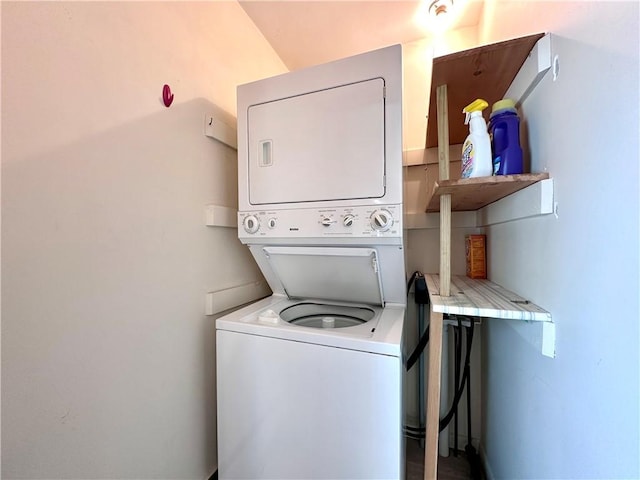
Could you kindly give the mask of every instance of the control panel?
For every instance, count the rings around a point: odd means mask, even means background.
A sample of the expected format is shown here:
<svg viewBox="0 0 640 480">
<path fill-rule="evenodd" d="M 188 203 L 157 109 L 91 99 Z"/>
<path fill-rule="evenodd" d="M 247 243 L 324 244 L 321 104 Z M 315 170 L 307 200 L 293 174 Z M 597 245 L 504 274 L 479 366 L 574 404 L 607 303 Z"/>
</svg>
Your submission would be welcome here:
<svg viewBox="0 0 640 480">
<path fill-rule="evenodd" d="M 402 233 L 402 209 L 400 205 L 381 205 L 377 206 L 364 206 L 318 209 L 301 209 L 276 211 L 238 212 L 239 237 L 267 237 L 280 238 L 323 237 L 400 237 Z"/>
</svg>

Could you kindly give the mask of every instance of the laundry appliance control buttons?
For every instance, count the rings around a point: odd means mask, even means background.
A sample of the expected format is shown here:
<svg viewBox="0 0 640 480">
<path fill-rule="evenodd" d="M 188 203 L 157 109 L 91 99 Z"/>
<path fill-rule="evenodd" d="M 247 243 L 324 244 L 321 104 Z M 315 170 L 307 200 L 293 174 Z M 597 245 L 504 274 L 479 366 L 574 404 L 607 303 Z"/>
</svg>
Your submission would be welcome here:
<svg viewBox="0 0 640 480">
<path fill-rule="evenodd" d="M 391 214 L 388 210 L 381 209 L 373 212 L 370 217 L 370 222 L 373 229 L 380 232 L 384 232 L 390 229 L 393 224 L 393 218 Z"/>
<path fill-rule="evenodd" d="M 330 225 L 335 222 L 334 221 L 331 217 L 323 217 L 321 220 L 321 224 L 326 227 L 332 226 Z"/>
<path fill-rule="evenodd" d="M 348 214 L 344 216 L 343 221 L 343 225 L 346 227 L 350 227 L 353 225 L 355 217 L 351 214 Z"/>
<path fill-rule="evenodd" d="M 243 222 L 243 226 L 246 232 L 251 234 L 256 233 L 259 229 L 260 224 L 259 223 L 258 218 L 254 215 L 249 215 L 244 218 Z"/>
<path fill-rule="evenodd" d="M 276 224 L 276 219 L 272 217 L 272 218 L 269 219 L 267 223 L 268 227 L 271 229 L 275 228 Z"/>
</svg>

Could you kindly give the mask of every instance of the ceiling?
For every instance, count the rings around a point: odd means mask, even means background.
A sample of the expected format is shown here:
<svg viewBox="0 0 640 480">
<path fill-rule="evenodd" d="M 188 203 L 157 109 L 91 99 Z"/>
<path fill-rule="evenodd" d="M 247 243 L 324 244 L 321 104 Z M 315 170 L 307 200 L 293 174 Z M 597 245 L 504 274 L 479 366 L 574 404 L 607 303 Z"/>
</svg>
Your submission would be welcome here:
<svg viewBox="0 0 640 480">
<path fill-rule="evenodd" d="M 418 24 L 414 19 L 421 2 L 417 0 L 306 1 L 239 0 L 239 3 L 280 57 L 290 71 L 334 60 L 398 43 L 406 43 L 430 37 L 426 28 Z M 454 5 L 463 11 L 449 29 L 477 26 L 483 10 L 483 0 L 454 0 Z M 432 0 L 423 0 L 428 8 Z"/>
</svg>

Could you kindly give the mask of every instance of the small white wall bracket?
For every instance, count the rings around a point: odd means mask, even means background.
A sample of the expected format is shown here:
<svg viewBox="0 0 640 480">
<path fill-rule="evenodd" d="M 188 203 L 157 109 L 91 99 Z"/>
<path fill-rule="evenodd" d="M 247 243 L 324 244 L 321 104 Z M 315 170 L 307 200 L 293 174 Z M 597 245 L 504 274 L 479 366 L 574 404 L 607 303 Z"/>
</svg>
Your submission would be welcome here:
<svg viewBox="0 0 640 480">
<path fill-rule="evenodd" d="M 236 128 L 225 123 L 213 114 L 206 114 L 204 118 L 204 135 L 215 139 L 228 146 L 229 147 L 237 150 L 237 133 Z"/>
<path fill-rule="evenodd" d="M 556 328 L 554 323 L 550 322 L 544 322 L 542 325 L 542 346 L 541 350 L 543 355 L 551 358 L 555 358 L 556 354 L 555 348 L 556 340 Z"/>
<path fill-rule="evenodd" d="M 552 70 L 553 77 L 552 77 L 554 82 L 558 80 L 560 67 L 559 56 L 555 55 L 553 59 L 553 72 Z"/>
<path fill-rule="evenodd" d="M 207 226 L 220 227 L 237 228 L 237 210 L 233 208 L 215 205 L 207 205 L 205 208 L 205 223 Z"/>
</svg>

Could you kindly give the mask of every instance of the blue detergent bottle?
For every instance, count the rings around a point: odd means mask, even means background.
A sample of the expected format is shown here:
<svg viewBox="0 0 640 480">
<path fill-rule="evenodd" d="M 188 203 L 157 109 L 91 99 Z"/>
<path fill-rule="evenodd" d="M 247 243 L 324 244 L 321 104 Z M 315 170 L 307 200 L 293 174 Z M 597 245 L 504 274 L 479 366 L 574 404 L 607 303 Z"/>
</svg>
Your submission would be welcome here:
<svg viewBox="0 0 640 480">
<path fill-rule="evenodd" d="M 520 121 L 515 106 L 515 102 L 511 99 L 503 99 L 493 104 L 490 116 L 489 129 L 491 141 L 493 164 L 493 175 L 506 175 L 519 174 L 523 173 L 523 159 L 522 150 L 520 144 L 519 129 Z"/>
</svg>

